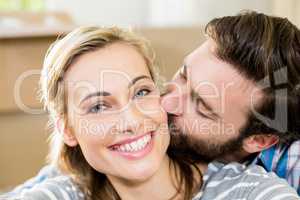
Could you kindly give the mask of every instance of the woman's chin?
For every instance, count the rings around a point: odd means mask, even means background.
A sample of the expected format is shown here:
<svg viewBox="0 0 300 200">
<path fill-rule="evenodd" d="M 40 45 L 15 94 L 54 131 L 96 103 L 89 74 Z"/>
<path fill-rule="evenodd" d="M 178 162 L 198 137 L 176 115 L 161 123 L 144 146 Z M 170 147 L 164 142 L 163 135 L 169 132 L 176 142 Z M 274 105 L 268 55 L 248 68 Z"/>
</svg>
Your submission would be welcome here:
<svg viewBox="0 0 300 200">
<path fill-rule="evenodd" d="M 151 178 L 151 177 L 155 175 L 155 173 L 159 170 L 159 166 L 157 165 L 153 165 L 153 163 L 147 166 L 136 166 L 133 168 L 128 169 L 125 171 L 127 171 L 126 173 L 122 173 L 123 178 L 131 182 L 142 182 L 146 181 Z"/>
<path fill-rule="evenodd" d="M 132 182 L 132 183 L 137 182 L 142 182 L 147 180 L 154 176 L 161 168 L 162 164 L 163 161 L 164 163 L 164 155 L 157 155 L 153 154 L 148 156 L 148 157 L 141 160 L 137 160 L 125 163 L 124 161 L 117 170 L 115 175 L 122 179 Z"/>
</svg>

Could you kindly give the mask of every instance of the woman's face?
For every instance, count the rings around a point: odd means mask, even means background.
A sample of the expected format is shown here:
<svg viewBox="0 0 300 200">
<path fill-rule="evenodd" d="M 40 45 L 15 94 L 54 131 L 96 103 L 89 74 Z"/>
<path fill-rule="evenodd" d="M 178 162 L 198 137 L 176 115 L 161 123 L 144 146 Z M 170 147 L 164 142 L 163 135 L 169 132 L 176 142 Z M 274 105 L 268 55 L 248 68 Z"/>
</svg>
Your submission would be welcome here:
<svg viewBox="0 0 300 200">
<path fill-rule="evenodd" d="M 115 177 L 128 180 L 135 180 L 139 181 L 147 179 L 157 171 L 163 159 L 166 159 L 166 150 L 169 144 L 170 137 L 168 133 L 166 113 L 160 108 L 159 93 L 152 79 L 145 61 L 139 52 L 133 47 L 127 44 L 121 43 L 114 43 L 96 51 L 87 53 L 79 57 L 70 67 L 65 75 L 65 82 L 67 85 L 67 95 L 68 125 L 64 133 L 64 141 L 70 146 L 74 146 L 79 145 L 88 163 L 96 170 L 109 176 Z"/>
</svg>

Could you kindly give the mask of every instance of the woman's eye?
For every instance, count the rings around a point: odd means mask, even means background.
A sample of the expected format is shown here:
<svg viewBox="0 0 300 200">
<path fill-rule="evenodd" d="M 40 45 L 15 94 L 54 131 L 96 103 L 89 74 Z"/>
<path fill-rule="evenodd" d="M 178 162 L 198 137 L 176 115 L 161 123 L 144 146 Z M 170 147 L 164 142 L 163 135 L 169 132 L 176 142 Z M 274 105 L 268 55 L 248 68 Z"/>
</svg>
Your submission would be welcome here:
<svg viewBox="0 0 300 200">
<path fill-rule="evenodd" d="M 103 104 L 97 104 L 93 106 L 89 109 L 88 113 L 97 113 L 105 111 L 105 110 L 109 107 Z"/>
<path fill-rule="evenodd" d="M 142 97 L 147 95 L 152 91 L 148 89 L 141 89 L 143 90 L 139 90 L 135 95 L 135 97 Z"/>
</svg>

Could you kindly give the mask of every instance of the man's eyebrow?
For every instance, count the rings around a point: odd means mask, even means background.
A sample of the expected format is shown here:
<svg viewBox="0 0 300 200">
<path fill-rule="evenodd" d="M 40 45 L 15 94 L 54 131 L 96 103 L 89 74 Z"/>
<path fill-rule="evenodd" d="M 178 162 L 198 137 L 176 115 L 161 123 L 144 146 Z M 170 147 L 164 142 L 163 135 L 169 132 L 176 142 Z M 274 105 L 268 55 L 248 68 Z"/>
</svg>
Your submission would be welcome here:
<svg viewBox="0 0 300 200">
<path fill-rule="evenodd" d="M 200 102 L 209 112 L 210 110 L 210 113 L 211 117 L 209 117 L 213 120 L 217 120 L 216 119 L 220 118 L 220 117 L 214 110 L 212 106 L 199 95 L 196 91 L 192 89 L 191 92 L 191 96 L 194 101 L 195 99 L 197 106 Z"/>
<path fill-rule="evenodd" d="M 142 75 L 140 76 L 135 77 L 137 78 L 132 79 L 128 86 L 128 88 L 132 87 L 136 82 L 142 79 L 148 79 L 152 80 L 152 78 L 146 75 Z"/>
<path fill-rule="evenodd" d="M 102 91 L 96 91 L 98 92 L 91 93 L 86 96 L 81 100 L 79 105 L 88 99 L 96 96 L 108 96 L 112 95 L 108 92 Z"/>
</svg>

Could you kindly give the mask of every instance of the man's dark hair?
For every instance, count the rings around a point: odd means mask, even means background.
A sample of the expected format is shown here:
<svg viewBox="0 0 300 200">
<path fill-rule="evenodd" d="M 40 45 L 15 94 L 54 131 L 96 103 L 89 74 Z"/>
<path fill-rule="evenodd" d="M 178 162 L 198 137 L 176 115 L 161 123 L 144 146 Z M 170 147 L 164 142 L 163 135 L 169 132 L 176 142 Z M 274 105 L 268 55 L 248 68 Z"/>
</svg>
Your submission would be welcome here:
<svg viewBox="0 0 300 200">
<path fill-rule="evenodd" d="M 281 142 L 287 142 L 296 140 L 300 138 L 300 40 L 300 32 L 298 28 L 285 18 L 269 16 L 259 13 L 246 11 L 235 16 L 228 16 L 214 19 L 208 23 L 205 29 L 206 33 L 216 42 L 216 55 L 222 60 L 230 64 L 245 77 L 263 88 L 264 97 L 255 107 L 255 113 L 252 108 L 249 111 L 249 118 L 248 122 L 241 131 L 244 138 L 254 134 L 273 134 L 278 135 Z"/>
</svg>

